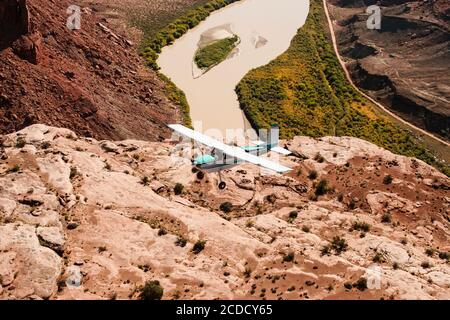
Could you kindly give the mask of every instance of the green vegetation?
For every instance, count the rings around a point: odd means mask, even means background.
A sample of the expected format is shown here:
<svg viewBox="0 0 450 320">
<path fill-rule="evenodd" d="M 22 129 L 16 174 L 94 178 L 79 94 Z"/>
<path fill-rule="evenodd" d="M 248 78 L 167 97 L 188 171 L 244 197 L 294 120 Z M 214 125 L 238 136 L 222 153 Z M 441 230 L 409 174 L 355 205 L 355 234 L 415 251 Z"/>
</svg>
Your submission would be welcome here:
<svg viewBox="0 0 450 320">
<path fill-rule="evenodd" d="M 204 250 L 206 243 L 206 241 L 204 240 L 198 240 L 194 245 L 192 250 L 194 254 L 198 254 Z"/>
<path fill-rule="evenodd" d="M 283 260 L 283 262 L 293 262 L 295 257 L 295 253 L 293 252 L 289 252 L 288 254 L 284 255 Z"/>
<path fill-rule="evenodd" d="M 274 123 L 280 124 L 281 138 L 291 138 L 296 135 L 303 135 L 315 137 L 328 136 L 352 136 L 364 139 L 395 153 L 418 158 L 436 167 L 446 174 L 450 176 L 450 166 L 440 162 L 416 139 L 410 131 L 400 128 L 378 110 L 374 105 L 355 90 L 347 80 L 333 49 L 321 0 L 312 0 L 309 15 L 306 23 L 292 40 L 290 48 L 283 54 L 267 65 L 249 72 L 236 88 L 241 107 L 254 128 L 269 128 Z"/>
<path fill-rule="evenodd" d="M 174 191 L 175 195 L 181 195 L 184 189 L 184 188 L 183 184 L 179 183 L 177 183 L 174 188 Z"/>
<path fill-rule="evenodd" d="M 368 223 L 354 222 L 350 230 L 352 231 L 354 230 L 358 231 L 369 232 L 370 230 L 370 225 Z"/>
<path fill-rule="evenodd" d="M 315 194 L 316 196 L 320 196 L 324 195 L 330 190 L 328 186 L 328 181 L 324 179 L 323 179 L 316 185 L 315 190 Z"/>
<path fill-rule="evenodd" d="M 144 32 L 144 39 L 141 44 L 140 53 L 144 58 L 148 66 L 155 70 L 160 70 L 156 62 L 160 53 L 162 48 L 173 43 L 177 39 L 183 35 L 190 29 L 196 26 L 202 21 L 206 19 L 212 12 L 240 0 L 198 0 L 185 10 L 180 9 L 178 10 L 159 12 L 156 19 L 154 13 L 143 14 L 140 12 L 130 14 L 130 19 L 133 25 L 134 25 Z M 159 72 L 158 75 L 165 84 L 165 93 L 169 100 L 179 107 L 184 125 L 192 128 L 189 105 L 184 93 L 173 84 L 171 80 Z"/>
<path fill-rule="evenodd" d="M 236 46 L 239 40 L 238 36 L 234 36 L 228 38 L 217 40 L 208 45 L 204 47 L 199 49 L 196 53 L 194 61 L 200 69 L 207 70 L 217 65 L 226 59 L 230 54 Z"/>
<path fill-rule="evenodd" d="M 184 125 L 189 126 L 187 127 L 192 127 L 192 124 L 190 116 L 190 109 L 185 95 L 183 91 L 178 88 L 171 80 L 164 75 L 158 72 L 159 77 L 165 84 L 165 94 L 169 100 L 179 107 L 183 121 Z"/>
<path fill-rule="evenodd" d="M 383 183 L 387 185 L 391 184 L 393 180 L 393 177 L 390 175 L 386 175 L 383 180 Z"/>
<path fill-rule="evenodd" d="M 154 280 L 156 281 L 147 281 L 144 286 L 140 289 L 140 296 L 139 296 L 141 300 L 161 300 L 164 291 L 162 287 L 159 282 L 159 281 Z"/>
<path fill-rule="evenodd" d="M 160 53 L 162 48 L 173 43 L 177 39 L 186 33 L 190 29 L 198 25 L 202 21 L 206 19 L 212 12 L 240 0 L 212 0 L 189 11 L 182 16 L 176 19 L 156 32 L 153 26 L 146 25 L 142 25 L 142 22 L 138 22 L 144 30 L 146 34 L 146 38 L 143 43 L 141 53 L 146 60 L 148 65 L 155 70 L 159 69 L 156 61 Z"/>
<path fill-rule="evenodd" d="M 225 202 L 221 204 L 219 208 L 222 212 L 226 213 L 230 213 L 232 211 L 233 207 L 232 203 L 228 202 Z"/>
</svg>

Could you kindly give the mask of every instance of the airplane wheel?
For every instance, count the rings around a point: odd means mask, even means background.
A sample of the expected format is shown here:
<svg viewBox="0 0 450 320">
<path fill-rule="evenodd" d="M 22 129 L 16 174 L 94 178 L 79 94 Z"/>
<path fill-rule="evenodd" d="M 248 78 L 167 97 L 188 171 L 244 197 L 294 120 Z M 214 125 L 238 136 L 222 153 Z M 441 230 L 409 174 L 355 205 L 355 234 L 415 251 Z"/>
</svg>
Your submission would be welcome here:
<svg viewBox="0 0 450 320">
<path fill-rule="evenodd" d="M 224 190 L 226 187 L 226 183 L 224 182 L 220 182 L 218 186 L 220 190 Z"/>
</svg>

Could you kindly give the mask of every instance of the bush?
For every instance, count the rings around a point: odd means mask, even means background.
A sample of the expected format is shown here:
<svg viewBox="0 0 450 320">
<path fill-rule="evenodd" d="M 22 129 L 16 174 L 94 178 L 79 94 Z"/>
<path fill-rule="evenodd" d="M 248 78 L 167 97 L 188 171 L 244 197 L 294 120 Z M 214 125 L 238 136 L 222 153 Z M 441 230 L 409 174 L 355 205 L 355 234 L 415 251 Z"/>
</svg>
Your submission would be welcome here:
<svg viewBox="0 0 450 320">
<path fill-rule="evenodd" d="M 141 180 L 141 183 L 145 186 L 147 186 L 150 182 L 150 178 L 149 180 L 148 176 L 144 176 Z"/>
<path fill-rule="evenodd" d="M 345 284 L 344 282 L 344 287 L 349 290 L 350 290 L 354 287 L 353 286 L 350 282 L 346 282 Z"/>
<path fill-rule="evenodd" d="M 221 204 L 220 207 L 219 207 L 222 212 L 227 213 L 231 212 L 233 207 L 232 203 L 228 202 L 225 202 Z"/>
<path fill-rule="evenodd" d="M 288 254 L 284 255 L 283 260 L 283 262 L 293 262 L 295 257 L 295 253 L 293 252 L 289 252 Z"/>
<path fill-rule="evenodd" d="M 331 251 L 331 247 L 328 245 L 324 245 L 326 246 L 323 246 L 321 250 L 321 254 L 322 256 L 329 255 L 330 255 Z"/>
<path fill-rule="evenodd" d="M 393 180 L 392 176 L 390 175 L 386 175 L 383 180 L 383 183 L 387 185 L 391 184 Z"/>
<path fill-rule="evenodd" d="M 194 254 L 198 254 L 204 250 L 206 242 L 205 240 L 198 240 L 194 245 L 192 250 Z"/>
<path fill-rule="evenodd" d="M 200 171 L 198 171 L 196 175 L 198 180 L 203 180 L 205 176 L 204 172 Z"/>
<path fill-rule="evenodd" d="M 16 173 L 20 171 L 21 169 L 20 165 L 17 164 L 15 165 L 7 171 L 10 173 Z"/>
<path fill-rule="evenodd" d="M 186 239 L 182 237 L 178 237 L 176 241 L 175 242 L 176 245 L 181 247 L 185 247 L 187 243 L 187 240 Z"/>
<path fill-rule="evenodd" d="M 448 252 L 440 252 L 439 254 L 439 258 L 445 260 L 450 260 L 450 253 Z"/>
<path fill-rule="evenodd" d="M 351 230 L 354 230 L 366 232 L 370 231 L 370 225 L 367 223 L 365 223 L 355 222 L 352 226 Z"/>
<path fill-rule="evenodd" d="M 175 195 L 181 195 L 184 189 L 184 187 L 181 183 L 177 183 L 174 188 L 174 191 Z"/>
<path fill-rule="evenodd" d="M 352 285 L 358 289 L 358 290 L 363 291 L 367 289 L 368 288 L 367 285 L 367 279 L 363 277 L 361 277 L 357 282 Z"/>
<path fill-rule="evenodd" d="M 326 194 L 329 190 L 328 185 L 328 181 L 324 179 L 322 179 L 316 186 L 315 191 L 315 195 L 317 196 L 321 196 Z"/>
<path fill-rule="evenodd" d="M 427 256 L 432 257 L 434 254 L 435 250 L 431 248 L 427 248 L 425 251 L 425 253 Z"/>
<path fill-rule="evenodd" d="M 26 143 L 25 139 L 22 137 L 18 137 L 16 141 L 15 147 L 17 148 L 21 148 L 25 147 Z"/>
<path fill-rule="evenodd" d="M 376 253 L 372 260 L 375 263 L 382 263 L 384 262 L 384 258 L 383 257 L 380 253 Z"/>
<path fill-rule="evenodd" d="M 297 218 L 298 217 L 298 213 L 297 211 L 293 211 L 289 213 L 288 221 L 289 223 L 293 223 Z"/>
<path fill-rule="evenodd" d="M 303 232 L 308 233 L 310 232 L 310 228 L 307 226 L 303 226 L 302 229 Z"/>
<path fill-rule="evenodd" d="M 244 272 L 244 276 L 247 278 L 250 278 L 252 271 L 249 267 L 246 267 Z"/>
<path fill-rule="evenodd" d="M 153 300 L 161 300 L 162 296 L 163 296 L 164 290 L 160 284 L 159 281 L 155 280 L 153 281 L 147 281 L 144 286 L 140 288 L 140 296 L 139 296 L 141 300 L 148 300 L 146 301 Z"/>
<path fill-rule="evenodd" d="M 384 223 L 391 223 L 392 219 L 392 218 L 391 214 L 387 213 L 385 213 L 382 217 L 381 222 Z"/>
<path fill-rule="evenodd" d="M 337 254 L 341 254 L 341 253 L 346 251 L 348 247 L 346 240 L 338 236 L 337 236 L 335 237 L 334 237 L 331 243 L 332 250 L 333 249 L 336 253 Z"/>
<path fill-rule="evenodd" d="M 313 170 L 309 173 L 308 177 L 310 180 L 314 180 L 317 179 L 318 175 L 317 171 L 315 170 Z"/>
<path fill-rule="evenodd" d="M 316 161 L 319 163 L 323 163 L 325 160 L 325 158 L 319 153 L 317 153 L 314 159 Z"/>
</svg>

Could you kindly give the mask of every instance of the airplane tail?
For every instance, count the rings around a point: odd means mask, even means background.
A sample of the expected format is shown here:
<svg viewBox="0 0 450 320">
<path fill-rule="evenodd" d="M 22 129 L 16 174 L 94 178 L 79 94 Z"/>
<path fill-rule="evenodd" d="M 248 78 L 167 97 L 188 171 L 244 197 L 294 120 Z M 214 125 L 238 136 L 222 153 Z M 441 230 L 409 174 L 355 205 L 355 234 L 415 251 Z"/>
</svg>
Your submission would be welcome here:
<svg viewBox="0 0 450 320">
<path fill-rule="evenodd" d="M 280 129 L 278 125 L 273 125 L 269 131 L 267 140 L 268 148 L 271 149 L 278 147 L 279 141 L 279 135 Z"/>
<path fill-rule="evenodd" d="M 283 155 L 290 155 L 291 153 L 290 151 L 284 148 L 280 147 L 279 146 L 280 129 L 278 125 L 272 125 L 272 126 L 267 136 L 267 147 L 269 151 L 273 151 Z"/>
</svg>

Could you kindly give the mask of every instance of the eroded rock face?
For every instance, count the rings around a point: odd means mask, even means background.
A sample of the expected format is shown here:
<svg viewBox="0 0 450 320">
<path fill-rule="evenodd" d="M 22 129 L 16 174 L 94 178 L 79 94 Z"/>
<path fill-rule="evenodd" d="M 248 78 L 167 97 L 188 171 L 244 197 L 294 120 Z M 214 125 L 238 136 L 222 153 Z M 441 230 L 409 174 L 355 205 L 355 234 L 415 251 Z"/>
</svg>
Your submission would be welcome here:
<svg viewBox="0 0 450 320">
<path fill-rule="evenodd" d="M 450 93 L 448 69 L 450 35 L 448 25 L 448 14 L 450 6 L 447 0 L 419 1 L 398 0 L 372 1 L 373 2 L 328 0 L 329 7 L 334 20 L 336 20 L 335 29 L 340 51 L 348 62 L 348 67 L 356 84 L 374 98 L 381 102 L 410 122 L 429 131 L 434 132 L 448 139 L 450 135 Z M 379 4 L 382 12 L 381 30 L 369 30 L 366 25 L 368 15 L 365 11 L 370 4 Z"/>
<path fill-rule="evenodd" d="M 273 154 L 268 156 L 294 169 L 285 176 L 268 174 L 247 163 L 224 171 L 221 178 L 227 183 L 227 190 L 218 190 L 218 174 L 193 174 L 189 159 L 180 158 L 173 145 L 130 140 L 117 142 L 100 141 L 79 137 L 69 130 L 35 125 L 16 133 L 2 137 L 3 144 L 0 166 L 0 298 L 27 299 L 106 299 L 110 298 L 133 299 L 139 297 L 135 289 L 149 280 L 159 280 L 164 288 L 164 298 L 201 299 L 223 298 L 344 299 L 449 299 L 450 285 L 449 251 L 450 197 L 448 193 L 449 179 L 421 161 L 395 155 L 360 139 L 331 137 L 319 139 L 299 137 L 285 143 L 295 156 L 277 158 Z M 343 284 L 357 282 L 361 277 L 369 279 L 369 289 L 346 288 Z M 191 250 L 198 240 L 206 241 L 204 250 L 196 254 Z M 326 193 L 317 193 L 316 187 L 319 180 L 327 181 Z M 178 182 L 184 185 L 183 191 L 175 196 L 174 187 Z M 314 181 L 307 177 L 314 169 L 319 177 Z M 389 184 L 384 183 L 386 174 L 393 177 Z M 319 152 L 324 161 L 314 160 Z"/>
<path fill-rule="evenodd" d="M 36 33 L 26 35 L 22 35 L 19 39 L 14 42 L 13 47 L 14 53 L 20 57 L 20 58 L 29 62 L 36 65 L 40 63 L 44 59 L 43 46 L 43 42 L 42 35 L 38 32 L 34 32 Z"/>
<path fill-rule="evenodd" d="M 29 26 L 28 9 L 26 5 L 26 0 L 3 0 L 0 4 L 0 51 L 9 46 L 17 39 L 22 35 L 28 34 L 29 30 Z"/>
</svg>

